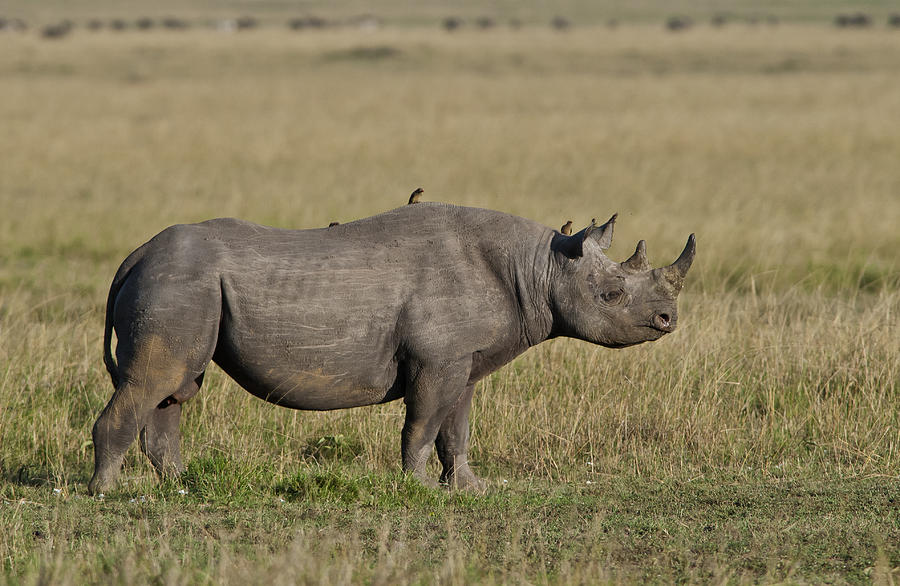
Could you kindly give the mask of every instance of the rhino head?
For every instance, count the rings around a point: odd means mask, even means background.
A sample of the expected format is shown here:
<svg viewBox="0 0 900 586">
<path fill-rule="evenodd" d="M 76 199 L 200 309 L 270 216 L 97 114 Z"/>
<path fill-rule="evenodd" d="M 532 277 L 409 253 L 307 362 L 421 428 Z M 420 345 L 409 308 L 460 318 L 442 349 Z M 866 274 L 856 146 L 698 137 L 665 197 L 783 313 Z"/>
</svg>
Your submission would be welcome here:
<svg viewBox="0 0 900 586">
<path fill-rule="evenodd" d="M 552 243 L 554 274 L 550 284 L 550 295 L 554 321 L 553 334 L 574 337 L 608 347 L 618 348 L 655 340 L 675 330 L 677 322 L 677 298 L 695 254 L 695 236 L 691 234 L 683 251 L 677 260 L 669 266 L 653 269 L 647 259 L 645 242 L 640 240 L 633 255 L 622 263 L 614 262 L 603 253 L 611 245 L 615 216 L 598 228 L 594 223 L 574 235 L 555 234 Z"/>
</svg>

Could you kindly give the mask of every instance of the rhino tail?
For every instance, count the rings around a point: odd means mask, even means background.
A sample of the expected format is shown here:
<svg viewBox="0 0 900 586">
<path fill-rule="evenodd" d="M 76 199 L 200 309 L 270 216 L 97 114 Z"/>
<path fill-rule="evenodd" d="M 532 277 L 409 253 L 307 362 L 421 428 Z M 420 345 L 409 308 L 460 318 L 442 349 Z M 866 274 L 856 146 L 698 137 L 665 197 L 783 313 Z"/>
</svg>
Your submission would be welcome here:
<svg viewBox="0 0 900 586">
<path fill-rule="evenodd" d="M 107 300 L 106 307 L 103 349 L 103 357 L 105 366 L 110 376 L 114 387 L 118 388 L 120 381 L 117 364 L 113 356 L 111 347 L 115 305 L 118 294 L 133 269 L 144 256 L 144 246 L 136 250 L 122 262 L 111 284 Z"/>
</svg>

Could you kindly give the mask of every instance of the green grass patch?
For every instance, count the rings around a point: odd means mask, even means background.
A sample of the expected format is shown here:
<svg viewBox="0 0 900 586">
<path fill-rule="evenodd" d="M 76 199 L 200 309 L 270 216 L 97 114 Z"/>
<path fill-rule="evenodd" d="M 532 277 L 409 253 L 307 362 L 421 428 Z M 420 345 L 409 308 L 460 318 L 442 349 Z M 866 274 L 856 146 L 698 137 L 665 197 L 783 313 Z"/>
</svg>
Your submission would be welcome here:
<svg viewBox="0 0 900 586">
<path fill-rule="evenodd" d="M 426 489 L 399 476 L 374 476 L 352 472 L 318 471 L 281 478 L 249 495 L 237 508 L 230 493 L 201 500 L 174 493 L 140 497 L 111 495 L 102 500 L 32 488 L 18 501 L 3 500 L 0 518 L 11 529 L 0 541 L 6 582 L 29 582 L 67 567 L 81 568 L 88 583 L 114 578 L 118 572 L 141 583 L 175 580 L 197 583 L 240 583 L 254 573 L 256 581 L 275 579 L 282 574 L 304 582 L 325 575 L 343 575 L 356 581 L 375 581 L 385 572 L 403 584 L 464 577 L 470 580 L 507 582 L 525 579 L 560 583 L 626 580 L 656 583 L 723 581 L 837 581 L 855 583 L 895 579 L 900 561 L 900 489 L 895 479 L 834 477 L 804 482 L 708 476 L 685 482 L 661 481 L 638 477 L 613 477 L 587 484 L 512 483 L 476 496 Z"/>
<path fill-rule="evenodd" d="M 193 498 L 203 501 L 219 501 L 238 505 L 251 501 L 254 491 L 265 489 L 271 482 L 272 474 L 269 468 L 264 465 L 254 465 L 243 462 L 237 464 L 221 453 L 217 452 L 210 456 L 191 461 L 180 479 L 185 488 Z"/>
</svg>

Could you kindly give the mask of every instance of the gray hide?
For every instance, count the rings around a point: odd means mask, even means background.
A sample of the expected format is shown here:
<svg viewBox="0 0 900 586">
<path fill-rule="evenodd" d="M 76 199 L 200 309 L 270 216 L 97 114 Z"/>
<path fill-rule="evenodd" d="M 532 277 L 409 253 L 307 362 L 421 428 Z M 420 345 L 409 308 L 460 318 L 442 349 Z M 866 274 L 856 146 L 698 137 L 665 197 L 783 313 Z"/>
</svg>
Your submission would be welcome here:
<svg viewBox="0 0 900 586">
<path fill-rule="evenodd" d="M 478 487 L 480 483 L 467 464 L 468 416 L 475 382 L 534 345 L 554 336 L 571 336 L 613 348 L 655 340 L 676 327 L 676 298 L 695 252 L 693 234 L 680 258 L 671 266 L 653 270 L 648 266 L 643 240 L 630 260 L 617 264 L 603 255 L 612 237 L 613 221 L 567 236 L 529 220 L 494 211 L 423 202 L 327 229 L 284 230 L 227 218 L 168 228 L 132 253 L 122 264 L 110 286 L 103 353 L 116 390 L 94 426 L 95 470 L 89 488 L 92 494 L 112 486 L 128 446 L 139 434 L 141 447 L 161 474 L 178 473 L 182 468 L 179 444 L 180 406 L 197 392 L 210 361 L 214 361 L 249 392 L 272 403 L 296 409 L 323 410 L 369 405 L 403 398 L 407 409 L 401 440 L 403 468 L 424 479 L 425 465 L 434 443 L 443 469 L 441 480 L 453 487 Z M 113 327 L 118 339 L 115 362 L 110 347 Z"/>
</svg>

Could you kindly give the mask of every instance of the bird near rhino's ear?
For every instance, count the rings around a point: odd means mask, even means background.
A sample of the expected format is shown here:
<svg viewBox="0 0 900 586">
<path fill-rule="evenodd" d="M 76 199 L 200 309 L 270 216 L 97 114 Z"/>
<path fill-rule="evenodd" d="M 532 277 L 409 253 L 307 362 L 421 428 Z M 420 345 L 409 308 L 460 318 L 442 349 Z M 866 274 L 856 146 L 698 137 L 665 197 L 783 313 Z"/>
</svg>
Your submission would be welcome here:
<svg viewBox="0 0 900 586">
<path fill-rule="evenodd" d="M 596 227 L 593 220 L 590 225 L 584 229 L 573 235 L 567 236 L 561 233 L 557 233 L 554 237 L 551 243 L 551 249 L 562 254 L 569 259 L 576 259 L 583 256 L 583 242 L 592 234 Z"/>
<path fill-rule="evenodd" d="M 604 224 L 594 230 L 590 235 L 595 240 L 602 250 L 607 250 L 611 245 L 615 222 L 617 218 L 617 212 Z"/>
</svg>

